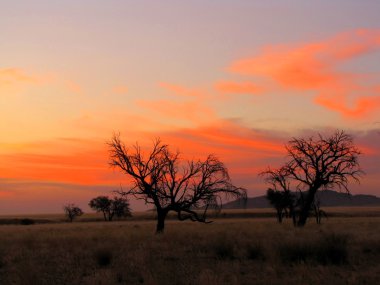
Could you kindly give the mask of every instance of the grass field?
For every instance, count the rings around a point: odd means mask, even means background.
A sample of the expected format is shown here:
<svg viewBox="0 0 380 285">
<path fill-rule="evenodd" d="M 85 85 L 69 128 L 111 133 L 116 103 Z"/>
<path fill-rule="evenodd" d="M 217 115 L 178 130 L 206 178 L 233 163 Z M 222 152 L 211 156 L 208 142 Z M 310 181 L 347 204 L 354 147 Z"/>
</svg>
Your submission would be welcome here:
<svg viewBox="0 0 380 285">
<path fill-rule="evenodd" d="M 255 218 L 275 218 L 276 214 L 273 208 L 259 208 L 257 209 L 224 209 L 220 212 L 209 211 L 209 217 L 212 219 L 225 219 L 248 218 L 246 219 Z M 45 214 L 4 215 L 0 216 L 0 225 L 9 224 L 19 224 L 24 219 L 28 219 L 32 220 L 36 223 L 60 223 L 67 222 L 67 219 L 63 213 Z M 330 217 L 380 217 L 380 207 L 323 207 L 329 218 Z M 133 212 L 133 218 L 127 218 L 128 221 L 132 220 L 133 221 L 154 220 L 156 215 L 155 211 L 147 211 L 143 212 Z M 83 216 L 76 218 L 75 222 L 96 222 L 103 221 L 103 215 L 100 213 L 85 213 Z M 168 215 L 168 219 L 176 219 L 176 215 L 172 213 Z"/>
<path fill-rule="evenodd" d="M 140 214 L 129 220 L 110 222 L 84 222 L 36 224 L 27 226 L 17 225 L 0 225 L 0 284 L 255 284 L 379 284 L 380 276 L 380 217 L 332 217 L 317 226 L 313 220 L 303 229 L 293 228 L 289 221 L 281 225 L 276 223 L 275 218 L 259 218 L 245 217 L 220 216 L 211 224 L 202 224 L 169 220 L 164 234 L 155 236 L 155 222 L 149 218 L 151 214 Z M 63 217 L 57 215 L 38 218 L 59 221 Z M 83 217 L 83 221 L 96 220 L 99 216 Z M 373 209 L 364 209 L 372 213 L 377 211 Z M 238 216 L 239 211 L 229 213 Z"/>
</svg>

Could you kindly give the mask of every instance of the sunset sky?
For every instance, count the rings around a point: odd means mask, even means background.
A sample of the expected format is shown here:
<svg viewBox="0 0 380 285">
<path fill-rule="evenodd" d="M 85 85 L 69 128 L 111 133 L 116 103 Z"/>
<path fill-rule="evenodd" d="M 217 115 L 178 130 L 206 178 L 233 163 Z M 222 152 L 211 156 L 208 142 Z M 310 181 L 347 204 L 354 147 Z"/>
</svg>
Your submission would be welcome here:
<svg viewBox="0 0 380 285">
<path fill-rule="evenodd" d="M 0 214 L 61 212 L 63 204 L 73 202 L 88 210 L 87 203 L 91 198 L 128 185 L 125 177 L 108 166 L 108 151 L 106 143 L 116 130 L 128 145 L 138 142 L 148 148 L 157 137 L 183 153 L 185 158 L 203 158 L 212 152 L 226 163 L 234 183 L 248 189 L 249 196 L 262 195 L 267 188 L 256 175 L 267 166 L 279 166 L 285 159 L 284 144 L 293 137 L 308 136 L 319 132 L 328 134 L 337 129 L 342 129 L 353 135 L 356 143 L 363 152 L 360 162 L 366 174 L 360 185 L 352 184 L 352 193 L 380 194 L 380 1 L 223 1 L 106 1 L 86 0 L 0 1 Z M 134 209 L 142 209 L 140 205 L 132 202 Z"/>
</svg>

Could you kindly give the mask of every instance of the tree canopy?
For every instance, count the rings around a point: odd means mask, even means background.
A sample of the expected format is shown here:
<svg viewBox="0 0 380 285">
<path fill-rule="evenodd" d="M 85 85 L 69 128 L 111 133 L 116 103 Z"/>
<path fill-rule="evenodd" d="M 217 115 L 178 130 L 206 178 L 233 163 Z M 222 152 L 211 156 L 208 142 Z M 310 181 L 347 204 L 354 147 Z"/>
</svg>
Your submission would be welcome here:
<svg viewBox="0 0 380 285">
<path fill-rule="evenodd" d="M 84 214 L 82 210 L 77 206 L 75 204 L 69 203 L 71 204 L 68 204 L 63 207 L 65 215 L 71 223 L 75 218 L 80 216 Z"/>
<path fill-rule="evenodd" d="M 115 197 L 112 199 L 107 196 L 99 196 L 94 198 L 89 202 L 89 206 L 94 210 L 98 212 L 102 212 L 105 221 L 112 221 L 113 217 L 115 216 L 119 218 L 124 217 L 131 216 L 131 212 L 128 199 L 124 197 Z"/>
</svg>

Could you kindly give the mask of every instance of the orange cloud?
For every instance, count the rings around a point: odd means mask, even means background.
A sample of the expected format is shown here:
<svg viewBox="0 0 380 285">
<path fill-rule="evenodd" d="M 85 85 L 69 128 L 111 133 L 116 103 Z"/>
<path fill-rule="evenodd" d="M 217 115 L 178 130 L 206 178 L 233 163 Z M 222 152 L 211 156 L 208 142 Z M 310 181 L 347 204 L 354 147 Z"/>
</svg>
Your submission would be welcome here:
<svg viewBox="0 0 380 285">
<path fill-rule="evenodd" d="M 16 201 L 22 195 L 24 201 L 36 195 L 47 197 L 56 203 L 70 197 L 80 198 L 82 194 L 77 192 L 83 186 L 90 190 L 99 186 L 116 187 L 121 183 L 127 188 L 129 179 L 118 171 L 113 171 L 108 165 L 108 149 L 103 140 L 93 141 L 70 138 L 64 138 L 51 142 L 46 142 L 46 153 L 41 152 L 37 154 L 31 150 L 45 148 L 43 143 L 29 144 L 24 151 L 19 150 L 5 155 L 0 155 L 0 171 L 2 178 L 0 182 L 1 191 L 0 196 Z M 164 143 L 168 143 L 173 151 L 179 149 L 184 159 L 195 159 L 202 158 L 211 153 L 219 157 L 226 165 L 235 184 L 249 188 L 251 196 L 258 193 L 252 191 L 263 191 L 264 187 L 258 179 L 256 174 L 268 165 L 275 167 L 282 164 L 285 154 L 284 144 L 290 137 L 290 135 L 267 131 L 257 131 L 244 126 L 235 121 L 219 120 L 211 124 L 162 132 L 157 131 L 140 133 L 133 136 L 126 135 L 122 132 L 123 139 L 127 146 L 139 141 L 144 149 L 149 149 L 151 138 L 160 137 Z M 374 132 L 369 135 L 360 135 L 358 144 L 365 153 L 368 159 L 374 157 L 374 162 L 363 162 L 363 169 L 367 171 L 367 166 L 372 164 L 374 169 L 378 170 L 378 141 L 380 136 Z M 30 181 L 26 184 L 40 187 L 38 183 L 46 183 L 40 186 L 44 189 L 33 188 L 28 195 L 21 194 L 13 195 L 12 184 L 1 185 L 2 179 L 17 181 Z M 83 201 L 97 194 L 93 191 L 83 195 Z M 18 189 L 23 189 L 19 184 Z"/>
<path fill-rule="evenodd" d="M 347 117 L 359 117 L 368 115 L 370 112 L 380 108 L 380 97 L 376 91 L 378 87 L 363 83 L 360 79 L 367 79 L 363 75 L 345 72 L 338 69 L 339 65 L 356 57 L 380 50 L 380 30 L 355 30 L 357 31 L 342 33 L 325 41 L 294 45 L 282 45 L 265 47 L 260 55 L 250 58 L 241 59 L 232 63 L 229 68 L 230 72 L 246 75 L 270 78 L 281 87 L 291 90 L 312 91 L 318 91 L 314 102 L 328 109 L 338 112 Z M 354 106 L 348 105 L 349 98 L 353 98 Z"/>
<path fill-rule="evenodd" d="M 348 117 L 359 118 L 377 110 L 380 108 L 380 96 L 363 96 L 355 99 L 355 101 L 351 105 L 346 101 L 348 101 L 346 96 L 339 96 L 333 97 L 329 96 L 325 96 L 322 94 L 317 96 L 314 101 L 318 104 L 326 108 L 340 113 Z"/>
<path fill-rule="evenodd" d="M 169 94 L 174 95 L 181 97 L 197 98 L 201 98 L 205 99 L 205 98 L 209 97 L 209 95 L 202 91 L 201 91 L 194 89 L 187 88 L 179 85 L 172 84 L 165 82 L 159 82 L 159 87 L 160 87 L 170 92 Z"/>
<path fill-rule="evenodd" d="M 269 134 L 261 133 L 240 125 L 231 121 L 221 120 L 215 123 L 195 128 L 190 128 L 174 130 L 169 132 L 161 133 L 160 136 L 164 142 L 168 143 L 175 149 L 179 149 L 185 158 L 200 158 L 212 153 L 216 155 L 229 166 L 232 173 L 236 173 L 236 169 L 251 168 L 255 166 L 263 167 L 267 164 L 266 159 L 280 157 L 284 155 L 283 139 Z"/>
<path fill-rule="evenodd" d="M 51 141 L 25 144 L 17 147 L 13 152 L 8 148 L 8 153 L 0 155 L 0 171 L 2 179 L 25 180 L 37 182 L 71 183 L 81 185 L 118 185 L 121 181 L 123 184 L 129 182 L 124 175 L 108 167 L 108 149 L 104 142 L 108 140 L 84 140 L 73 138 L 65 138 Z M 169 144 L 173 150 L 180 150 L 184 158 L 193 159 L 203 158 L 207 155 L 212 153 L 218 156 L 229 168 L 232 175 L 241 175 L 248 172 L 253 167 L 263 166 L 267 158 L 282 157 L 284 151 L 281 140 L 266 134 L 251 130 L 234 122 L 222 120 L 215 123 L 202 126 L 183 129 L 174 129 L 170 131 L 162 132 L 155 131 L 151 132 L 142 132 L 131 137 L 122 132 L 125 137 L 125 142 L 128 146 L 138 141 L 145 149 L 150 147 L 150 140 L 156 137 L 161 137 L 162 141 Z"/>
<path fill-rule="evenodd" d="M 215 84 L 215 89 L 222 93 L 233 94 L 259 94 L 262 92 L 262 88 L 248 81 L 242 82 L 224 81 L 220 81 Z"/>
<path fill-rule="evenodd" d="M 38 181 L 52 181 L 67 182 L 85 184 L 93 184 L 104 183 L 105 172 L 107 174 L 107 152 L 97 152 L 99 151 L 92 153 L 77 153 L 64 155 L 56 154 L 49 155 L 45 154 L 13 153 L 15 154 L 2 155 L 2 161 L 0 165 L 0 170 L 3 178 L 28 179 Z"/>
<path fill-rule="evenodd" d="M 112 171 L 108 166 L 108 150 L 104 140 L 96 140 L 76 138 L 61 138 L 52 140 L 16 144 L 15 147 L 4 145 L 9 149 L 4 153 L 0 155 L 0 172 L 2 178 L 41 181 L 59 182 L 83 184 L 101 184 L 114 181 Z"/>
<path fill-rule="evenodd" d="M 329 66 L 319 61 L 314 55 L 324 49 L 322 44 L 307 44 L 299 47 L 290 47 L 284 46 L 268 47 L 264 48 L 263 53 L 257 57 L 239 60 L 235 62 L 230 66 L 229 70 L 235 73 L 246 75 L 257 75 L 270 77 L 275 81 L 285 87 L 298 88 L 303 89 L 314 88 L 335 78 L 334 74 L 329 70 Z"/>
</svg>

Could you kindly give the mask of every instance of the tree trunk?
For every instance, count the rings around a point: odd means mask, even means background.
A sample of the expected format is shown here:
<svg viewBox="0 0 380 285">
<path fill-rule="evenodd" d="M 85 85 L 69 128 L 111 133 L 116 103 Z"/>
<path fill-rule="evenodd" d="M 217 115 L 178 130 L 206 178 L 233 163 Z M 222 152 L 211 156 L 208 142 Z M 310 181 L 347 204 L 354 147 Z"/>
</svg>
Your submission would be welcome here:
<svg viewBox="0 0 380 285">
<path fill-rule="evenodd" d="M 164 231 L 165 225 L 165 221 L 168 211 L 165 209 L 158 209 L 157 207 L 157 219 L 156 234 L 163 233 Z"/>
<path fill-rule="evenodd" d="M 293 206 L 294 205 L 290 206 L 289 211 L 290 216 L 292 219 L 293 225 L 295 226 L 297 225 L 296 216 L 295 210 Z"/>
<path fill-rule="evenodd" d="M 282 210 L 278 209 L 277 210 L 277 218 L 279 223 L 282 223 Z"/>
<path fill-rule="evenodd" d="M 112 221 L 113 217 L 113 213 L 109 212 L 108 213 L 108 221 Z"/>
<path fill-rule="evenodd" d="M 321 224 L 321 215 L 320 211 L 316 206 L 315 208 L 315 212 L 316 220 L 317 224 Z"/>
<path fill-rule="evenodd" d="M 309 215 L 311 207 L 313 203 L 315 195 L 318 189 L 317 187 L 309 189 L 309 190 L 307 194 L 306 200 L 302 206 L 301 207 L 299 218 L 297 225 L 298 227 L 302 227 L 305 225 Z"/>
</svg>

